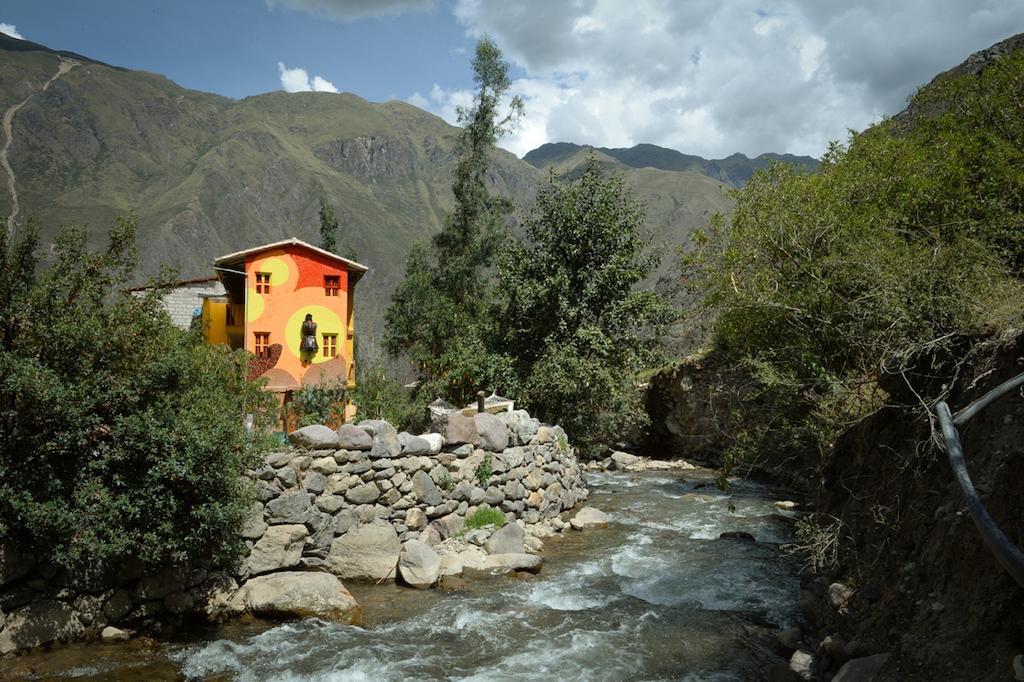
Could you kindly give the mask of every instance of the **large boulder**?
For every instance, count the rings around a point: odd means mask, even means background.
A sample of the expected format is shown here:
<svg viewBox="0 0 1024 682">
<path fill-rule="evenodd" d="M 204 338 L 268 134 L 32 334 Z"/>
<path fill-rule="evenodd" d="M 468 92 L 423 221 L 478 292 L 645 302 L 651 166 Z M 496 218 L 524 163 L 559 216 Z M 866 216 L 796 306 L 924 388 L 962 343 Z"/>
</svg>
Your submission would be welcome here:
<svg viewBox="0 0 1024 682">
<path fill-rule="evenodd" d="M 436 454 L 440 453 L 444 445 L 444 439 L 442 435 L 438 433 L 429 433 L 418 436 L 418 437 L 424 440 L 429 444 L 430 448 L 429 454 Z"/>
<path fill-rule="evenodd" d="M 400 457 L 402 451 L 402 447 L 396 428 L 388 422 L 383 420 L 364 420 L 357 425 L 372 437 L 372 444 L 370 450 L 370 457 L 375 459 Z"/>
<path fill-rule="evenodd" d="M 413 587 L 423 589 L 428 588 L 437 582 L 440 574 L 441 560 L 438 554 L 428 545 L 418 540 L 413 539 L 404 543 L 399 558 L 398 570 L 402 581 Z"/>
<path fill-rule="evenodd" d="M 454 413 L 446 415 L 433 423 L 433 430 L 441 435 L 448 446 L 455 446 L 466 444 L 477 445 L 479 441 L 479 436 L 474 419 L 458 413 Z"/>
<path fill-rule="evenodd" d="M 539 572 L 542 564 L 542 558 L 536 555 L 521 553 L 510 553 L 489 555 L 481 562 L 465 562 L 463 568 L 463 574 L 469 577 L 480 577 L 502 575 L 513 572 L 520 571 L 535 573 Z"/>
<path fill-rule="evenodd" d="M 314 450 L 338 449 L 339 443 L 338 433 L 329 427 L 322 425 L 310 425 L 301 428 L 289 434 L 289 440 L 293 446 Z"/>
<path fill-rule="evenodd" d="M 635 465 L 640 462 L 640 457 L 620 451 L 612 452 L 611 458 L 614 470 L 625 470 Z"/>
<path fill-rule="evenodd" d="M 474 414 L 473 418 L 479 437 L 479 445 L 482 449 L 493 452 L 500 452 L 506 449 L 509 443 L 509 433 L 504 423 L 495 415 L 486 412 Z"/>
<path fill-rule="evenodd" d="M 598 528 L 608 528 L 608 518 L 606 514 L 592 507 L 584 507 L 578 511 L 570 521 L 571 527 L 576 530 L 580 530 Z"/>
<path fill-rule="evenodd" d="M 509 523 L 491 535 L 484 545 L 487 552 L 492 555 L 503 554 L 524 553 L 524 533 L 523 528 L 516 523 Z"/>
<path fill-rule="evenodd" d="M 873 682 L 889 658 L 889 653 L 881 653 L 876 655 L 853 659 L 843 665 L 832 679 L 832 682 Z"/>
<path fill-rule="evenodd" d="M 415 436 L 410 436 L 402 443 L 402 454 L 408 456 L 418 456 L 431 454 L 432 450 L 431 443 L 427 439 Z"/>
<path fill-rule="evenodd" d="M 85 629 L 71 605 L 60 601 L 40 600 L 14 611 L 7 616 L 6 626 L 0 633 L 0 656 L 20 650 L 39 646 L 50 642 L 71 640 L 81 636 Z"/>
<path fill-rule="evenodd" d="M 305 542 L 309 534 L 305 525 L 296 524 L 270 526 L 260 540 L 254 545 L 247 562 L 247 568 L 250 575 L 256 575 L 295 566 L 300 563 Z"/>
<path fill-rule="evenodd" d="M 231 599 L 229 610 L 237 614 L 249 612 L 258 616 L 276 618 L 303 618 L 312 617 L 358 625 L 361 619 L 361 607 L 336 576 L 321 572 L 294 571 L 290 572 L 280 572 L 253 578 L 246 582 Z"/>
<path fill-rule="evenodd" d="M 496 415 L 509 429 L 514 444 L 520 445 L 529 443 L 533 438 L 537 431 L 540 425 L 539 420 L 533 418 L 524 410 L 516 410 L 509 412 L 503 412 Z"/>
<path fill-rule="evenodd" d="M 444 498 L 442 493 L 429 474 L 421 470 L 416 472 L 412 477 L 413 490 L 418 500 L 424 504 L 431 506 L 436 506 L 441 504 Z"/>
<path fill-rule="evenodd" d="M 342 579 L 371 580 L 375 581 L 395 577 L 394 573 L 401 549 L 401 545 L 392 524 L 382 520 L 376 520 L 370 523 L 353 528 L 333 541 L 327 559 L 331 571 Z"/>
<path fill-rule="evenodd" d="M 370 450 L 372 446 L 372 439 L 369 433 L 363 429 L 351 424 L 344 424 L 337 430 L 339 448 L 345 450 L 363 451 Z"/>
</svg>

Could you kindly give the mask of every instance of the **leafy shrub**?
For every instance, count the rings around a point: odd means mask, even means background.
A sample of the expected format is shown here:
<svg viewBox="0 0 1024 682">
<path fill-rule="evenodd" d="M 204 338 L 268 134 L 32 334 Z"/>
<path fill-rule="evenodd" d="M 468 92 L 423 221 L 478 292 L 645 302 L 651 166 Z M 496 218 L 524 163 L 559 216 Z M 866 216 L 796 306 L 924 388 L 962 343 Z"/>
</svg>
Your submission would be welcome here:
<svg viewBox="0 0 1024 682">
<path fill-rule="evenodd" d="M 481 487 L 486 487 L 487 484 L 491 477 L 493 472 L 492 467 L 492 457 L 490 453 L 486 453 L 483 457 L 481 464 L 475 469 L 475 475 Z"/>
<path fill-rule="evenodd" d="M 0 236 L 0 535 L 30 548 L 38 556 L 79 572 L 104 569 L 127 557 L 137 557 L 152 565 L 188 560 L 199 564 L 228 564 L 245 549 L 237 533 L 252 498 L 242 472 L 256 462 L 258 442 L 244 430 L 245 414 L 254 412 L 262 425 L 272 412 L 267 395 L 245 380 L 246 354 L 202 344 L 199 336 L 173 328 L 159 300 L 160 290 L 135 298 L 123 290 L 135 263 L 135 223 L 118 219 L 106 250 L 89 251 L 84 230 L 64 229 L 55 243 L 53 261 L 45 268 L 39 267 L 37 229 L 30 223 L 17 243 L 8 245 L 5 229 Z"/>
<path fill-rule="evenodd" d="M 321 424 L 337 426 L 343 421 L 345 409 L 349 394 L 346 381 L 342 379 L 337 379 L 332 381 L 314 385 L 306 385 L 294 391 L 290 402 L 287 407 L 298 418 L 299 426 L 305 426 L 315 424 Z"/>
<path fill-rule="evenodd" d="M 378 365 L 359 362 L 357 366 L 357 387 L 352 393 L 352 400 L 355 405 L 359 419 L 383 419 L 393 424 L 400 429 L 412 432 L 423 432 L 427 427 L 426 407 L 415 401 L 410 393 L 390 371 Z"/>
<path fill-rule="evenodd" d="M 478 529 L 488 525 L 492 525 L 499 528 L 505 525 L 507 521 L 504 513 L 485 504 L 481 506 L 473 513 L 469 515 L 466 519 L 464 527 L 468 530 Z"/>
<path fill-rule="evenodd" d="M 919 396 L 921 409 L 950 389 L 957 374 L 952 362 L 945 370 L 932 366 L 932 358 L 961 354 L 964 340 L 1019 324 L 1022 312 L 1021 265 L 1024 261 L 1024 196 L 1020 170 L 1024 157 L 1024 135 L 1017 98 L 1024 90 L 1024 52 L 997 61 L 980 76 L 943 79 L 916 94 L 910 116 L 885 122 L 852 137 L 847 145 L 833 144 L 814 176 L 777 163 L 758 173 L 735 196 L 738 204 L 730 220 L 718 215 L 698 238 L 690 260 L 695 288 L 707 292 L 707 303 L 717 311 L 715 342 L 749 368 L 757 391 L 790 417 L 772 424 L 748 423 L 752 437 L 737 437 L 735 459 L 752 458 L 783 441 L 825 454 L 835 435 L 883 404 L 877 381 L 882 372 L 913 373 L 920 362 L 938 393 Z"/>
</svg>

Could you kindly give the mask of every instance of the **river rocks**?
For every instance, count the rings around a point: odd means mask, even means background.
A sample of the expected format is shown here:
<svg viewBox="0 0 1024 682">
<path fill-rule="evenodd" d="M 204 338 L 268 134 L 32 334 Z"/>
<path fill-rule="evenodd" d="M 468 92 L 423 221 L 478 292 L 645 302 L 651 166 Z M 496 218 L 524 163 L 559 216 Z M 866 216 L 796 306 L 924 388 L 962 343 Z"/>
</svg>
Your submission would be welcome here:
<svg viewBox="0 0 1024 682">
<path fill-rule="evenodd" d="M 612 453 L 611 458 L 612 464 L 610 468 L 613 468 L 617 470 L 624 470 L 636 465 L 641 461 L 640 457 L 628 453 L 617 451 Z"/>
<path fill-rule="evenodd" d="M 849 587 L 841 583 L 836 582 L 829 585 L 827 591 L 828 601 L 831 606 L 838 610 L 843 610 L 853 595 L 853 590 Z"/>
<path fill-rule="evenodd" d="M 426 505 L 433 506 L 441 504 L 444 498 L 440 490 L 434 482 L 430 475 L 423 471 L 417 471 L 412 477 L 413 490 L 418 500 Z"/>
<path fill-rule="evenodd" d="M 508 523 L 500 529 L 493 533 L 484 545 L 487 552 L 492 555 L 501 554 L 519 554 L 524 553 L 524 533 L 522 527 L 515 523 Z"/>
<path fill-rule="evenodd" d="M 342 579 L 371 580 L 379 580 L 393 578 L 401 547 L 396 531 L 390 523 L 377 519 L 371 523 L 355 527 L 333 541 L 327 560 L 332 572 Z"/>
<path fill-rule="evenodd" d="M 581 530 L 599 528 L 607 528 L 608 524 L 608 518 L 606 514 L 592 507 L 584 507 L 576 513 L 570 521 L 571 527 L 576 530 Z"/>
<path fill-rule="evenodd" d="M 271 526 L 257 543 L 253 547 L 246 565 L 249 575 L 257 575 L 298 565 L 302 557 L 305 540 L 309 534 L 305 525 L 293 524 Z"/>
<path fill-rule="evenodd" d="M 110 643 L 123 642 L 130 639 L 130 633 L 124 630 L 112 626 L 108 626 L 103 628 L 100 635 L 102 641 Z"/>
<path fill-rule="evenodd" d="M 1015 682 L 1024 682 L 1024 655 L 1019 654 L 1014 657 L 1012 664 L 1012 668 L 1014 673 L 1014 678 Z"/>
<path fill-rule="evenodd" d="M 743 531 L 726 531 L 719 534 L 719 539 L 734 539 L 749 542 L 756 542 L 756 538 L 750 533 Z"/>
<path fill-rule="evenodd" d="M 539 556 L 525 553 L 490 554 L 481 562 L 464 563 L 463 574 L 469 577 L 481 577 L 501 575 L 519 571 L 534 573 L 539 572 L 543 562 Z"/>
<path fill-rule="evenodd" d="M 482 450 L 493 452 L 503 452 L 509 445 L 509 433 L 504 423 L 493 414 L 483 412 L 472 415 L 479 437 L 479 445 Z"/>
<path fill-rule="evenodd" d="M 479 441 L 479 436 L 474 419 L 458 413 L 446 415 L 434 423 L 433 427 L 434 431 L 440 434 L 448 446 L 456 446 L 464 444 L 477 445 Z"/>
<path fill-rule="evenodd" d="M 251 579 L 242 586 L 231 600 L 230 609 L 235 613 L 247 612 L 259 616 L 275 618 L 312 617 L 358 625 L 361 619 L 361 608 L 339 579 L 326 572 L 297 572 L 280 572 Z"/>
<path fill-rule="evenodd" d="M 399 559 L 398 568 L 399 576 L 404 583 L 410 586 L 423 589 L 428 588 L 435 584 L 439 578 L 441 567 L 441 560 L 439 556 L 429 545 L 417 540 L 409 540 L 403 544 Z"/>
<path fill-rule="evenodd" d="M 832 682 L 873 682 L 889 658 L 889 653 L 882 653 L 871 656 L 854 659 L 849 661 L 843 665 L 832 679 Z"/>
<path fill-rule="evenodd" d="M 805 651 L 799 650 L 794 652 L 790 658 L 790 662 L 789 666 L 791 670 L 805 680 L 809 680 L 812 678 L 813 660 L 813 656 Z"/>
<path fill-rule="evenodd" d="M 131 597 L 127 591 L 120 589 L 114 591 L 104 604 L 103 608 L 103 612 L 108 621 L 115 623 L 120 621 L 130 612 L 132 605 Z"/>
<path fill-rule="evenodd" d="M 18 609 L 7 615 L 5 628 L 0 633 L 0 655 L 11 653 L 20 649 L 31 648 L 55 641 L 67 641 L 81 636 L 85 629 L 71 606 L 64 602 L 52 600 L 39 600 Z"/>
<path fill-rule="evenodd" d="M 329 427 L 321 425 L 309 425 L 301 428 L 289 434 L 288 439 L 294 446 L 311 450 L 336 449 L 339 447 L 339 440 L 338 433 Z"/>
</svg>

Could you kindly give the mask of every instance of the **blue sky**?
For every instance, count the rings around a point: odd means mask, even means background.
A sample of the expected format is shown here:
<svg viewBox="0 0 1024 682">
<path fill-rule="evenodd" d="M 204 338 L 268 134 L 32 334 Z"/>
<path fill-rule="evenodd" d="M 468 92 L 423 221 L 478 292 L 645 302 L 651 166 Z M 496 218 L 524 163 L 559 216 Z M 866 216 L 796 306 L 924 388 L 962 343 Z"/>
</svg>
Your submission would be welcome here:
<svg viewBox="0 0 1024 682">
<path fill-rule="evenodd" d="M 403 99 L 454 122 L 456 108 L 471 97 L 470 59 L 477 36 L 490 34 L 512 64 L 513 93 L 524 98 L 527 112 L 518 129 L 500 143 L 518 155 L 549 141 L 628 147 L 643 141 L 715 159 L 739 152 L 752 156 L 769 151 L 821 156 L 829 143 L 902 109 L 913 90 L 978 50 L 1024 30 L 1024 0 L 542 0 L 5 0 L 0 7 L 0 30 L 117 65 L 162 73 L 184 86 L 240 98 L 273 90 L 311 89 L 353 92 L 371 101 Z"/>
<path fill-rule="evenodd" d="M 429 90 L 435 81 L 468 87 L 472 79 L 465 51 L 475 44 L 445 4 L 396 16 L 372 17 L 346 22 L 281 6 L 270 7 L 262 0 L 209 0 L 205 2 L 126 0 L 53 1 L 41 0 L 6 0 L 0 8 L 0 21 L 15 25 L 22 37 L 54 48 L 70 50 L 111 64 L 162 73 L 183 86 L 238 98 L 282 88 L 277 62 L 322 76 L 343 91 L 354 92 L 370 100 L 404 99 L 417 90 Z"/>
</svg>

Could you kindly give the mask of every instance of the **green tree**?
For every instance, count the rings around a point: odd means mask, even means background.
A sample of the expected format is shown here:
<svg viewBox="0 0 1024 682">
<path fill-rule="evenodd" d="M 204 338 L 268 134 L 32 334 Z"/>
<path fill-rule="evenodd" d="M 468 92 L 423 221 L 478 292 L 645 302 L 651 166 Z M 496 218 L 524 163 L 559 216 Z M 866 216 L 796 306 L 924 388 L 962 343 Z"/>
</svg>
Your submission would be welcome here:
<svg viewBox="0 0 1024 682">
<path fill-rule="evenodd" d="M 338 221 L 335 210 L 328 202 L 325 195 L 321 194 L 319 200 L 319 215 L 321 242 L 320 247 L 328 251 L 334 252 L 336 247 L 338 228 Z"/>
<path fill-rule="evenodd" d="M 459 108 L 459 119 L 463 126 L 457 148 L 458 160 L 452 186 L 456 204 L 438 235 L 427 245 L 414 245 L 407 258 L 405 278 L 397 288 L 386 314 L 387 330 L 384 344 L 391 355 L 408 355 L 427 390 L 460 402 L 469 398 L 480 386 L 493 385 L 504 369 L 490 366 L 483 342 L 489 298 L 488 276 L 505 231 L 505 216 L 512 208 L 506 199 L 490 195 L 487 186 L 487 174 L 494 145 L 509 130 L 523 110 L 520 98 L 514 97 L 504 117 L 498 112 L 511 83 L 499 48 L 486 37 L 478 42 L 472 65 L 477 88 L 471 108 Z"/>
<path fill-rule="evenodd" d="M 533 214 L 526 223 L 526 243 L 509 242 L 500 261 L 500 301 L 495 318 L 502 320 L 497 345 L 510 364 L 519 385 L 519 397 L 534 414 L 547 421 L 562 425 L 574 442 L 590 450 L 623 438 L 646 421 L 637 387 L 639 374 L 658 362 L 658 338 L 674 312 L 655 292 L 636 288 L 656 267 L 659 257 L 649 250 L 649 239 L 642 231 L 644 208 L 629 195 L 620 176 L 604 176 L 595 160 L 590 158 L 581 177 L 566 185 L 552 179 L 539 193 Z"/>
<path fill-rule="evenodd" d="M 179 331 L 171 323 L 159 300 L 160 289 L 136 298 L 123 288 L 135 265 L 135 223 L 118 219 L 106 250 L 89 251 L 84 230 L 64 229 L 55 243 L 52 263 L 44 268 L 39 265 L 37 231 L 32 223 L 15 245 L 0 236 L 0 295 L 3 335 L 0 347 L 0 535 L 30 547 L 36 555 L 76 571 L 102 570 L 129 556 L 156 565 L 184 560 L 200 564 L 228 564 L 245 549 L 237 533 L 251 499 L 242 471 L 256 462 L 257 444 L 244 428 L 245 414 L 269 415 L 267 396 L 245 379 L 246 355 L 202 343 L 197 334 Z"/>
</svg>

